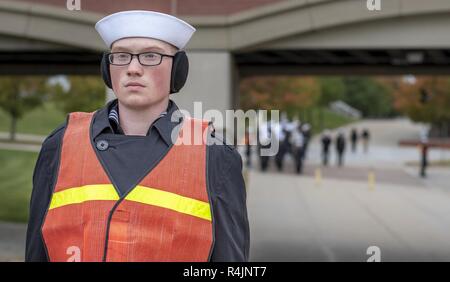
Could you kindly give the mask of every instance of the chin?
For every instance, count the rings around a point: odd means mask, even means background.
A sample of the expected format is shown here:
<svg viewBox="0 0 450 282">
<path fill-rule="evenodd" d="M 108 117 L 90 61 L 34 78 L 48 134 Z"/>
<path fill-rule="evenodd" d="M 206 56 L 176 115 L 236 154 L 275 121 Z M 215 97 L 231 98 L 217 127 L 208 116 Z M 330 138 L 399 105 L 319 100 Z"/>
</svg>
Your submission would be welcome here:
<svg viewBox="0 0 450 282">
<path fill-rule="evenodd" d="M 140 109 L 150 107 L 153 105 L 160 103 L 164 98 L 165 97 L 158 97 L 158 100 L 154 97 L 150 96 L 152 94 L 145 94 L 141 92 L 127 92 L 120 96 L 123 96 L 118 100 L 127 107 L 130 108 Z"/>
</svg>

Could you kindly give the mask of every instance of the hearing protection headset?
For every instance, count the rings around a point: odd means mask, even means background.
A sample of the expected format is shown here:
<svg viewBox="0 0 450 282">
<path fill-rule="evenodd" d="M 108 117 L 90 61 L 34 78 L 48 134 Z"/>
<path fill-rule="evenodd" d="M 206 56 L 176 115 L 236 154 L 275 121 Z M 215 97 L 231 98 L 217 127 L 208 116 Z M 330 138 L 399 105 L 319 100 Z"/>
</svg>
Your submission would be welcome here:
<svg viewBox="0 0 450 282">
<path fill-rule="evenodd" d="M 178 51 L 174 56 L 172 65 L 170 87 L 170 94 L 179 92 L 184 85 L 187 79 L 189 67 L 188 57 L 184 51 Z M 102 77 L 107 87 L 112 88 L 112 84 L 110 72 L 110 63 L 108 57 L 108 53 L 104 53 L 102 57 L 101 64 L 101 69 Z"/>
</svg>

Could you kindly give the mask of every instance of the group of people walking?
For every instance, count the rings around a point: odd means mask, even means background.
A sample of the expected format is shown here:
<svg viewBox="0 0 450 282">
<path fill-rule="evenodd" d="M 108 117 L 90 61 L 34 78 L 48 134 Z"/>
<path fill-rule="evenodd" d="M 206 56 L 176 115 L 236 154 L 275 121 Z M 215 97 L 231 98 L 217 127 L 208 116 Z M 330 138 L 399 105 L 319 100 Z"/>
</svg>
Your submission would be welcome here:
<svg viewBox="0 0 450 282">
<path fill-rule="evenodd" d="M 300 122 L 298 119 L 290 120 L 286 117 L 284 117 L 278 122 L 271 121 L 259 124 L 257 137 L 260 166 L 261 171 L 265 171 L 268 169 L 270 160 L 273 159 L 278 171 L 283 171 L 284 167 L 284 161 L 287 155 L 291 155 L 295 161 L 296 172 L 300 174 L 303 169 L 303 162 L 307 155 L 308 145 L 311 138 L 311 128 L 310 124 Z M 252 160 L 251 155 L 252 149 L 250 143 L 246 141 L 246 162 L 248 167 L 252 166 Z M 246 140 L 248 140 L 248 130 Z"/>
<path fill-rule="evenodd" d="M 259 124 L 258 131 L 258 142 L 259 164 L 261 171 L 267 171 L 271 160 L 273 160 L 278 171 L 283 171 L 285 166 L 285 159 L 289 154 L 294 161 L 296 173 L 301 174 L 303 170 L 304 163 L 307 158 L 308 149 L 312 135 L 311 131 L 312 129 L 310 124 L 301 122 L 298 119 L 290 120 L 286 117 L 282 117 L 280 122 L 271 121 Z M 370 136 L 370 131 L 366 128 L 359 131 L 355 128 L 352 128 L 347 138 L 343 130 L 338 130 L 336 134 L 332 134 L 331 130 L 325 129 L 320 137 L 321 149 L 321 161 L 323 166 L 329 166 L 330 153 L 333 142 L 335 147 L 337 164 L 339 167 L 344 165 L 344 157 L 347 147 L 347 142 L 350 142 L 351 152 L 356 153 L 359 143 L 362 143 L 363 152 L 367 153 Z M 252 166 L 252 146 L 248 141 L 250 132 L 246 131 L 246 148 L 245 152 L 247 168 Z M 273 149 L 272 154 L 266 153 Z M 277 146 L 273 146 L 276 141 Z"/>
<path fill-rule="evenodd" d="M 350 132 L 349 138 L 351 143 L 351 149 L 354 154 L 357 150 L 357 145 L 359 140 L 362 140 L 364 153 L 368 153 L 368 146 L 370 137 L 370 133 L 368 129 L 363 129 L 360 135 L 355 127 Z M 346 143 L 347 143 L 344 132 L 340 129 L 334 139 L 335 146 L 337 157 L 337 166 L 343 166 L 344 160 L 344 154 L 346 150 Z M 331 144 L 333 140 L 331 132 L 329 130 L 325 130 L 321 136 L 322 156 L 322 165 L 327 166 L 329 162 L 330 148 Z"/>
</svg>

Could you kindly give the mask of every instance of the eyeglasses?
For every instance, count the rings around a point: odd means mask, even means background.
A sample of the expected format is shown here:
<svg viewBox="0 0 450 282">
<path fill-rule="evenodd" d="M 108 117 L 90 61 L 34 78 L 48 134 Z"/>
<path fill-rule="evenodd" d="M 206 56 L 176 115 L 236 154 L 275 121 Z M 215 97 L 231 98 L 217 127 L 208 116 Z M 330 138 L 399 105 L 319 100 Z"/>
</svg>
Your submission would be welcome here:
<svg viewBox="0 0 450 282">
<path fill-rule="evenodd" d="M 144 66 L 155 66 L 161 64 L 163 57 L 169 57 L 173 58 L 175 56 L 153 52 L 148 52 L 136 54 L 125 52 L 116 52 L 112 53 L 107 53 L 108 59 L 111 65 L 124 66 L 130 64 L 134 56 L 137 56 L 139 63 Z"/>
</svg>

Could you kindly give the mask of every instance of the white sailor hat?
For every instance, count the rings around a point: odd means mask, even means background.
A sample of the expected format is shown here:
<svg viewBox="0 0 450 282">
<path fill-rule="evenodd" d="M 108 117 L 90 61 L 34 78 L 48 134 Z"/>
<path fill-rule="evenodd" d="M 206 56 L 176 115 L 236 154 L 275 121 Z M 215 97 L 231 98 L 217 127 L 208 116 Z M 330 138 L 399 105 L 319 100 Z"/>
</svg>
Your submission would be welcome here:
<svg viewBox="0 0 450 282">
<path fill-rule="evenodd" d="M 144 37 L 157 39 L 171 44 L 175 46 L 179 49 L 183 49 L 191 38 L 196 29 L 184 21 L 173 16 L 166 14 L 157 12 L 140 10 L 134 10 L 115 13 L 105 17 L 96 23 L 95 28 L 110 49 L 114 42 L 120 39 L 130 37 Z"/>
</svg>

